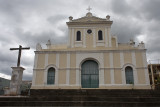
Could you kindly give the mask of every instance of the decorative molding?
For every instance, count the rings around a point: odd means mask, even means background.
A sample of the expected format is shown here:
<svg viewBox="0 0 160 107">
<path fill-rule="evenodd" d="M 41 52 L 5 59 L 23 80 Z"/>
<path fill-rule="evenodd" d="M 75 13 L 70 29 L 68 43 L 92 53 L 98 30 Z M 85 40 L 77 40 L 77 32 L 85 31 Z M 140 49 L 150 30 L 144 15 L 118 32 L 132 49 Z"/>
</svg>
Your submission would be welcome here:
<svg viewBox="0 0 160 107">
<path fill-rule="evenodd" d="M 70 70 L 82 70 L 79 68 L 59 68 L 56 70 L 65 70 L 63 71 Z M 99 68 L 99 70 L 112 70 L 110 69 L 115 70 L 121 70 L 123 68 Z M 40 71 L 44 71 L 46 69 L 34 69 L 32 70 Z M 135 69 L 148 69 L 145 67 L 138 67 Z"/>
<path fill-rule="evenodd" d="M 98 27 L 104 27 L 109 28 L 111 26 L 109 25 L 110 26 L 103 25 L 105 26 L 101 25 L 97 26 L 99 25 L 95 26 L 97 27 L 91 27 L 93 26 L 87 27 L 75 27 L 77 26 L 73 27 L 67 27 L 69 28 L 73 28 L 71 29 L 75 28 L 79 28 L 82 29 L 80 28 L 90 29 L 94 29 Z"/>
<path fill-rule="evenodd" d="M 84 49 L 80 50 L 75 50 L 77 51 L 73 50 L 63 51 L 65 50 L 58 51 L 60 50 L 54 51 L 55 50 L 51 51 L 35 51 L 36 54 L 45 54 L 48 53 L 46 54 L 59 53 L 104 53 L 117 52 L 132 52 L 130 51 L 141 52 L 146 51 L 146 49 L 135 49 L 121 50 L 89 50 L 91 51 L 87 50 L 82 50 Z"/>
</svg>

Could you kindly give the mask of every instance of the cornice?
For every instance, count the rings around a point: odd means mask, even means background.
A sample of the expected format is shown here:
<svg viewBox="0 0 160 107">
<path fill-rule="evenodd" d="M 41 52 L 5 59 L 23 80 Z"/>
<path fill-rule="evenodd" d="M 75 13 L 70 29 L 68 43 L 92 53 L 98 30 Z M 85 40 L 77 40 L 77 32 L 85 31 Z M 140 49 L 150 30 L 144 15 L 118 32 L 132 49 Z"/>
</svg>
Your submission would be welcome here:
<svg viewBox="0 0 160 107">
<path fill-rule="evenodd" d="M 51 51 L 35 51 L 35 54 L 46 54 L 59 53 L 103 53 L 116 52 L 133 52 L 131 51 L 138 52 L 142 52 L 142 51 L 146 52 L 146 49 L 131 49 L 127 50 L 64 50 L 66 51 L 63 50 L 59 51 L 61 50 L 53 51 L 55 50 Z"/>
</svg>

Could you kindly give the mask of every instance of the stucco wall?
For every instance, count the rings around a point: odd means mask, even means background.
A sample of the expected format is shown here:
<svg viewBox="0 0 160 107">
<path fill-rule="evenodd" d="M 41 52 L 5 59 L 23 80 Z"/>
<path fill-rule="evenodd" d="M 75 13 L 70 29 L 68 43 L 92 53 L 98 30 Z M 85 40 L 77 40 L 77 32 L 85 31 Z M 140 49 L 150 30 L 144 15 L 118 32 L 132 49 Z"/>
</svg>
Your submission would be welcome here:
<svg viewBox="0 0 160 107">
<path fill-rule="evenodd" d="M 108 88 L 108 89 L 117 87 L 116 84 L 121 86 L 122 87 L 118 86 L 118 88 L 122 89 L 127 88 L 127 86 L 123 86 L 122 83 L 122 69 L 121 65 L 122 59 L 120 55 L 120 52 L 122 52 L 124 56 L 124 64 L 128 63 L 133 64 L 132 57 L 133 59 L 132 52 L 127 51 L 112 51 L 113 59 L 112 58 L 113 66 L 116 69 L 111 68 L 111 61 L 110 54 L 109 52 L 101 53 L 78 53 L 74 52 L 68 53 L 70 57 L 67 60 L 67 53 L 49 53 L 48 56 L 48 65 L 53 65 L 57 67 L 58 77 L 58 87 L 56 84 L 52 86 L 46 86 L 45 89 L 48 87 L 49 88 L 72 88 L 72 87 L 76 88 L 80 88 L 81 84 L 78 85 L 77 83 L 81 83 L 81 76 L 80 74 L 78 78 L 79 82 L 77 82 L 77 72 L 82 72 L 80 71 L 76 71 L 76 69 L 80 69 L 81 66 L 79 66 L 82 60 L 89 57 L 89 58 L 93 58 L 99 61 L 100 67 L 100 68 L 104 68 L 104 74 L 100 74 L 104 76 L 104 85 L 106 85 L 108 86 L 102 86 L 99 88 Z M 38 55 L 37 64 L 37 68 L 35 69 L 36 73 L 35 78 L 35 87 L 34 85 L 33 88 L 37 88 L 43 85 L 47 85 L 44 83 L 45 72 L 44 74 L 45 66 L 45 61 L 47 57 L 44 56 L 47 54 L 41 54 L 43 53 L 39 54 Z M 136 65 L 134 69 L 136 69 L 138 81 L 138 84 L 143 86 L 136 86 L 134 87 L 139 88 L 141 87 L 145 88 L 144 84 L 146 84 L 145 77 L 144 67 L 142 55 L 143 51 L 136 51 L 135 53 L 135 57 Z M 111 76 L 111 72 L 113 72 L 114 79 L 114 85 L 112 84 L 111 83 L 111 79 L 113 79 Z M 67 73 L 69 71 L 69 83 L 70 84 L 66 85 L 67 81 Z M 56 54 L 60 55 L 58 59 Z M 71 63 L 68 65 L 67 62 Z M 58 62 L 59 68 L 57 65 Z M 108 85 L 111 85 L 110 88 Z M 147 84 L 146 87 L 147 88 L 148 88 Z M 59 61 L 56 60 L 60 59 L 59 60 Z M 38 87 L 36 87 L 37 84 Z"/>
</svg>

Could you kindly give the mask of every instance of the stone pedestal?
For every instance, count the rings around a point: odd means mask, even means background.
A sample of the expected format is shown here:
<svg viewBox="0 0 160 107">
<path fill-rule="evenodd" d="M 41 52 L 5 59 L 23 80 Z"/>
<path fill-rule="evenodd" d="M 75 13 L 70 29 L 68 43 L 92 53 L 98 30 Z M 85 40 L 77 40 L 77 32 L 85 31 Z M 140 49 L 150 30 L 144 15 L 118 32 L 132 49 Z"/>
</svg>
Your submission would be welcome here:
<svg viewBox="0 0 160 107">
<path fill-rule="evenodd" d="M 11 67 L 12 69 L 12 75 L 10 85 L 10 95 L 20 95 L 20 87 L 22 82 L 23 72 L 25 69 L 22 67 Z"/>
</svg>

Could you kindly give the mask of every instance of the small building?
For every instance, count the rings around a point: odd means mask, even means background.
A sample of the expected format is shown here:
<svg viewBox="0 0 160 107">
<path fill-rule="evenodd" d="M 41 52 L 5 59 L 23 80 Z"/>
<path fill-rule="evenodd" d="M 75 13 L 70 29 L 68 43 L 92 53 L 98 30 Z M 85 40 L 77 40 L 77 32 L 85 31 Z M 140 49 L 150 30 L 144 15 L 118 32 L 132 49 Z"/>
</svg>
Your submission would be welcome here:
<svg viewBox="0 0 160 107">
<path fill-rule="evenodd" d="M 6 79 L 0 77 L 0 95 L 4 95 L 4 88 L 7 87 L 9 88 L 10 84 L 10 80 Z"/>
<path fill-rule="evenodd" d="M 145 45 L 142 41 L 137 47 L 132 39 L 129 43 L 118 43 L 117 36 L 111 35 L 111 25 L 114 23 L 110 19 L 109 15 L 106 16 L 106 18 L 101 18 L 93 16 L 91 12 L 87 12 L 86 16 L 74 20 L 72 16 L 69 17 L 69 22 L 66 23 L 68 27 L 68 42 L 64 45 L 53 45 L 49 39 L 46 50 L 45 48 L 44 50 L 38 42 L 35 53 L 35 59 L 32 82 L 32 89 L 89 89 L 133 89 L 131 88 L 138 89 L 151 89 L 150 84 L 148 70 L 147 68 L 146 51 Z"/>
<path fill-rule="evenodd" d="M 158 60 L 150 60 L 148 64 L 148 68 L 150 80 L 150 84 L 154 86 L 156 85 L 160 85 L 160 59 L 156 59 Z"/>
</svg>

